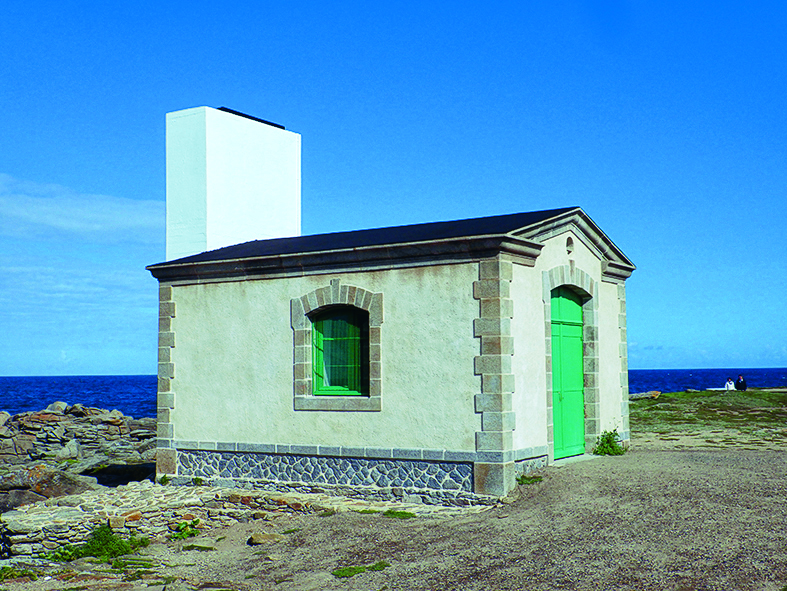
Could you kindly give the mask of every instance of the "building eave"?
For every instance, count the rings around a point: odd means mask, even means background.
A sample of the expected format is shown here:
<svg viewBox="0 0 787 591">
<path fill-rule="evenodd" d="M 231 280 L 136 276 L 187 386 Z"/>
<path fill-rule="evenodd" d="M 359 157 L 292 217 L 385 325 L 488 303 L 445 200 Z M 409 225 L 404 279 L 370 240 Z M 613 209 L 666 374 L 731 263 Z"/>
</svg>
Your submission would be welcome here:
<svg viewBox="0 0 787 591">
<path fill-rule="evenodd" d="M 147 270 L 160 282 L 193 281 L 197 282 L 246 278 L 263 278 L 269 276 L 296 275 L 325 272 L 342 272 L 464 262 L 492 257 L 502 252 L 510 254 L 524 265 L 533 266 L 542 249 L 542 244 L 520 237 L 508 235 L 482 235 L 436 240 L 375 245 L 352 248 L 279 254 L 200 262 L 178 262 L 164 263 L 148 266 Z"/>
</svg>

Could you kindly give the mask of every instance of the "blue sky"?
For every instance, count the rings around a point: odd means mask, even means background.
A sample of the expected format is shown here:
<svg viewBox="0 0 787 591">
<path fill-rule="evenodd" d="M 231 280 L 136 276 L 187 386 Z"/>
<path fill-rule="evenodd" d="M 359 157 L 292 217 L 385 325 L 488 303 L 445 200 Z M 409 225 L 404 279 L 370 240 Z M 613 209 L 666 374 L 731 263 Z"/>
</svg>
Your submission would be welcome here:
<svg viewBox="0 0 787 591">
<path fill-rule="evenodd" d="M 4 0 L 0 34 L 0 375 L 153 374 L 156 367 L 157 284 L 143 267 L 164 260 L 164 113 L 195 106 L 225 106 L 285 125 L 303 136 L 303 233 L 314 233 L 461 218 L 580 205 L 638 266 L 627 287 L 630 366 L 634 368 L 786 367 L 787 361 L 784 312 L 787 206 L 787 68 L 787 8 L 780 2 L 623 2 L 360 3 L 206 2 L 107 3 Z"/>
</svg>

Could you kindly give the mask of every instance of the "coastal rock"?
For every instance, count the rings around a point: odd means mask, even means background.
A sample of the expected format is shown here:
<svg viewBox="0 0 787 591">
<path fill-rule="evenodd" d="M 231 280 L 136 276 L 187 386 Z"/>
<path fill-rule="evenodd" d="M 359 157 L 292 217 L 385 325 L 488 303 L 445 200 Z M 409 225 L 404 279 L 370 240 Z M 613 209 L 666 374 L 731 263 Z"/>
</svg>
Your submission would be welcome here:
<svg viewBox="0 0 787 591">
<path fill-rule="evenodd" d="M 30 471 L 30 490 L 48 498 L 81 493 L 90 490 L 101 488 L 95 477 L 77 475 L 62 471 L 51 469 L 43 469 L 39 466 Z"/>
<path fill-rule="evenodd" d="M 55 454 L 55 458 L 57 461 L 61 461 L 69 459 L 75 459 L 81 457 L 81 447 L 76 439 L 71 439 L 64 447 Z"/>
<path fill-rule="evenodd" d="M 45 410 L 49 412 L 64 413 L 69 404 L 61 401 L 57 401 L 50 404 Z"/>
<path fill-rule="evenodd" d="M 109 410 L 58 401 L 51 404 L 41 411 L 20 413 L 13 416 L 6 412 L 0 412 L 0 466 L 4 475 L 0 477 L 0 513 L 38 499 L 34 496 L 21 494 L 26 491 L 49 498 L 93 489 L 102 484 L 118 485 L 150 476 L 156 455 L 155 438 L 156 420 L 152 418 L 136 418 L 124 416 L 119 410 Z"/>
<path fill-rule="evenodd" d="M 656 390 L 652 391 L 630 394 L 629 396 L 629 400 L 635 400 L 647 398 L 658 398 L 662 391 L 654 391 Z"/>
<path fill-rule="evenodd" d="M 18 470 L 0 478 L 0 490 L 10 491 L 29 490 L 46 498 L 75 494 L 98 488 L 96 478 L 72 474 L 43 464 L 39 464 L 31 468 Z"/>
<path fill-rule="evenodd" d="M 47 497 L 29 490 L 18 490 L 14 489 L 7 492 L 0 492 L 0 514 L 17 507 L 37 502 L 46 500 Z"/>
</svg>

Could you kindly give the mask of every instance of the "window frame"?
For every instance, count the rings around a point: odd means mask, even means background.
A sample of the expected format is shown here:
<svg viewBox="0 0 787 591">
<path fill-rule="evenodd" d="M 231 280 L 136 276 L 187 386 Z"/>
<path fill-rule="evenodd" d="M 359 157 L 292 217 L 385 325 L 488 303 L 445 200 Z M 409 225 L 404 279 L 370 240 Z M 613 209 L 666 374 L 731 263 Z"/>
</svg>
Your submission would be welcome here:
<svg viewBox="0 0 787 591">
<path fill-rule="evenodd" d="M 293 330 L 293 408 L 297 411 L 364 411 L 379 412 L 382 408 L 382 376 L 381 343 L 383 316 L 383 295 L 352 285 L 342 284 L 340 277 L 330 280 L 330 285 L 318 288 L 299 297 L 291 299 L 291 326 Z M 368 315 L 368 391 L 359 393 L 344 392 L 327 395 L 315 392 L 313 364 L 314 359 L 313 342 L 313 320 L 332 308 L 339 307 L 355 308 Z"/>
<path fill-rule="evenodd" d="M 312 322 L 312 380 L 313 396 L 335 396 L 339 395 L 368 396 L 369 390 L 369 331 L 368 312 L 352 306 L 341 305 L 324 308 L 309 316 Z M 334 331 L 325 323 L 339 323 L 341 315 L 349 317 L 349 325 L 357 330 L 357 335 L 327 336 L 327 333 Z M 330 372 L 329 368 L 338 368 L 344 366 L 350 370 L 344 380 L 354 382 L 347 385 L 325 384 L 326 378 Z M 327 342 L 336 343 L 334 355 L 338 353 L 340 346 L 343 359 L 347 363 L 339 364 L 335 358 L 326 364 Z"/>
</svg>

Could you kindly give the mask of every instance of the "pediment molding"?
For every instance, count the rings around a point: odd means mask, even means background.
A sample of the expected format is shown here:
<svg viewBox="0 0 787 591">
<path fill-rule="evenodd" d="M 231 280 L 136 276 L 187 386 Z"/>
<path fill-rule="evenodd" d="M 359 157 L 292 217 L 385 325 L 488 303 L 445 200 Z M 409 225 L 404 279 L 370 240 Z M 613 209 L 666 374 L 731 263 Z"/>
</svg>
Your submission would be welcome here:
<svg viewBox="0 0 787 591">
<path fill-rule="evenodd" d="M 599 227 L 580 207 L 561 215 L 514 231 L 511 235 L 543 244 L 548 240 L 557 236 L 570 232 L 575 236 L 592 252 L 602 261 L 602 273 L 605 280 L 614 282 L 623 281 L 637 268 Z"/>
</svg>

